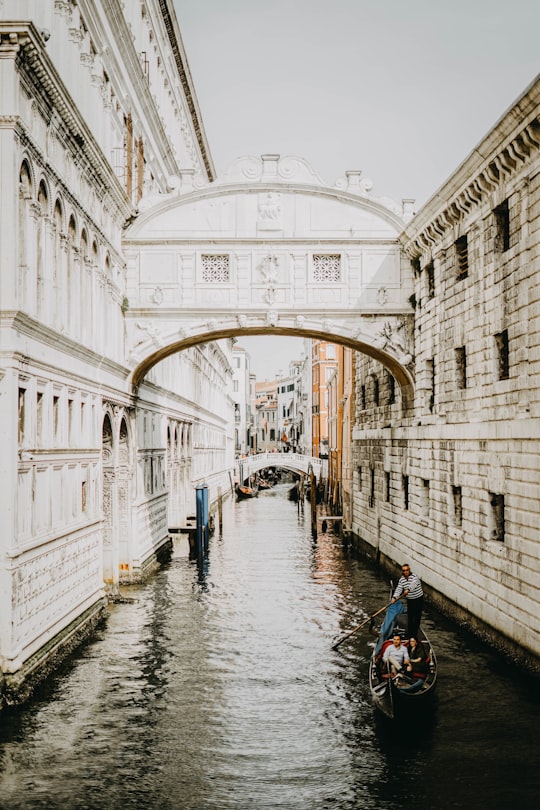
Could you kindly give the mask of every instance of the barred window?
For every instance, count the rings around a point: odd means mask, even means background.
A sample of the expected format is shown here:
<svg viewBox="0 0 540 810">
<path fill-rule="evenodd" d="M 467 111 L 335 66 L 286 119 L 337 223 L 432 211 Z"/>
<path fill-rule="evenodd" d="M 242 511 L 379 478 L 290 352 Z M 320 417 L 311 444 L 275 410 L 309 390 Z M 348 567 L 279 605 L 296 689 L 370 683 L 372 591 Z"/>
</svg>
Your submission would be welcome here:
<svg viewBox="0 0 540 810">
<path fill-rule="evenodd" d="M 313 254 L 313 277 L 315 282 L 341 282 L 341 254 Z"/>
<path fill-rule="evenodd" d="M 202 271 L 202 281 L 214 283 L 226 283 L 230 281 L 230 275 L 229 254 L 216 254 L 214 255 L 201 255 Z"/>
</svg>

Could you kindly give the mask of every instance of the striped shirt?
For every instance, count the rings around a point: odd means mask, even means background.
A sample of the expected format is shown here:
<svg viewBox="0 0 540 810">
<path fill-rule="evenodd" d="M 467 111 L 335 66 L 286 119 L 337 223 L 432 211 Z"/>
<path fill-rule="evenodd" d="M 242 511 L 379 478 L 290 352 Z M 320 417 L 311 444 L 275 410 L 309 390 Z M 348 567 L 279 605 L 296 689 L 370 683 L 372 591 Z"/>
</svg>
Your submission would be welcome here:
<svg viewBox="0 0 540 810">
<path fill-rule="evenodd" d="M 421 582 L 418 576 L 411 572 L 408 578 L 402 576 L 399 580 L 393 595 L 393 598 L 397 600 L 405 590 L 408 590 L 407 599 L 416 599 L 424 595 Z"/>
</svg>

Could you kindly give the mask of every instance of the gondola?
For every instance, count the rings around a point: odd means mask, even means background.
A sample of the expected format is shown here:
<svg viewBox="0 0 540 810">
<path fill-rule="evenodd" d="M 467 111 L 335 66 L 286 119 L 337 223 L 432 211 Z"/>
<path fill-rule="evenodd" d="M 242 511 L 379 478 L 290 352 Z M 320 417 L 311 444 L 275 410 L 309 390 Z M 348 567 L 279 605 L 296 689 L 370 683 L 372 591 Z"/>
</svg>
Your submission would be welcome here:
<svg viewBox="0 0 540 810">
<path fill-rule="evenodd" d="M 396 680 L 392 677 L 386 664 L 381 660 L 387 646 L 393 643 L 392 638 L 397 633 L 401 636 L 403 645 L 408 646 L 407 622 L 402 603 L 398 601 L 388 607 L 370 660 L 369 671 L 369 686 L 373 702 L 376 708 L 390 719 L 409 714 L 413 715 L 420 710 L 431 708 L 437 677 L 437 663 L 434 649 L 424 631 L 420 628 L 417 634 L 417 642 L 423 646 L 427 663 L 427 671 L 417 691 L 404 691 L 412 682 L 421 680 L 407 675 L 400 677 L 398 686 Z"/>
<path fill-rule="evenodd" d="M 242 485 L 236 485 L 235 489 L 236 493 L 237 499 L 240 500 L 256 497 L 258 494 L 258 489 Z"/>
</svg>

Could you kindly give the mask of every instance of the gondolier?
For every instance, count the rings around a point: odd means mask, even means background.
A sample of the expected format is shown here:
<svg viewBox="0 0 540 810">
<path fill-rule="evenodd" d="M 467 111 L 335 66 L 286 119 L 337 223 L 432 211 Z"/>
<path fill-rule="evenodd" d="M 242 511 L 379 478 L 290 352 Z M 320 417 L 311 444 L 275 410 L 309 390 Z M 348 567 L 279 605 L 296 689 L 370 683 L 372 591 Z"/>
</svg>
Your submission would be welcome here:
<svg viewBox="0 0 540 810">
<path fill-rule="evenodd" d="M 398 582 L 391 601 L 394 603 L 403 595 L 407 600 L 408 635 L 416 637 L 419 629 L 423 607 L 423 592 L 421 580 L 416 574 L 412 573 L 409 565 L 405 563 L 402 567 L 402 575 Z"/>
</svg>

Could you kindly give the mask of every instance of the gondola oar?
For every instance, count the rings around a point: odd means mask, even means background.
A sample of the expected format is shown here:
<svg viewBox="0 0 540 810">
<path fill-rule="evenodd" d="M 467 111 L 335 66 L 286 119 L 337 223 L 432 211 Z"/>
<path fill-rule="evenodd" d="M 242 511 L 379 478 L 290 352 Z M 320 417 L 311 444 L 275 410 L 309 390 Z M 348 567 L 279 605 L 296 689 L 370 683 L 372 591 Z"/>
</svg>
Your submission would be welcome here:
<svg viewBox="0 0 540 810">
<path fill-rule="evenodd" d="M 342 637 L 335 643 L 332 645 L 332 649 L 337 649 L 337 647 L 341 645 L 342 642 L 351 636 L 364 626 L 371 620 L 384 611 L 388 608 L 388 605 L 384 605 L 382 608 L 372 615 L 367 618 L 366 620 L 356 627 L 351 631 Z"/>
</svg>

